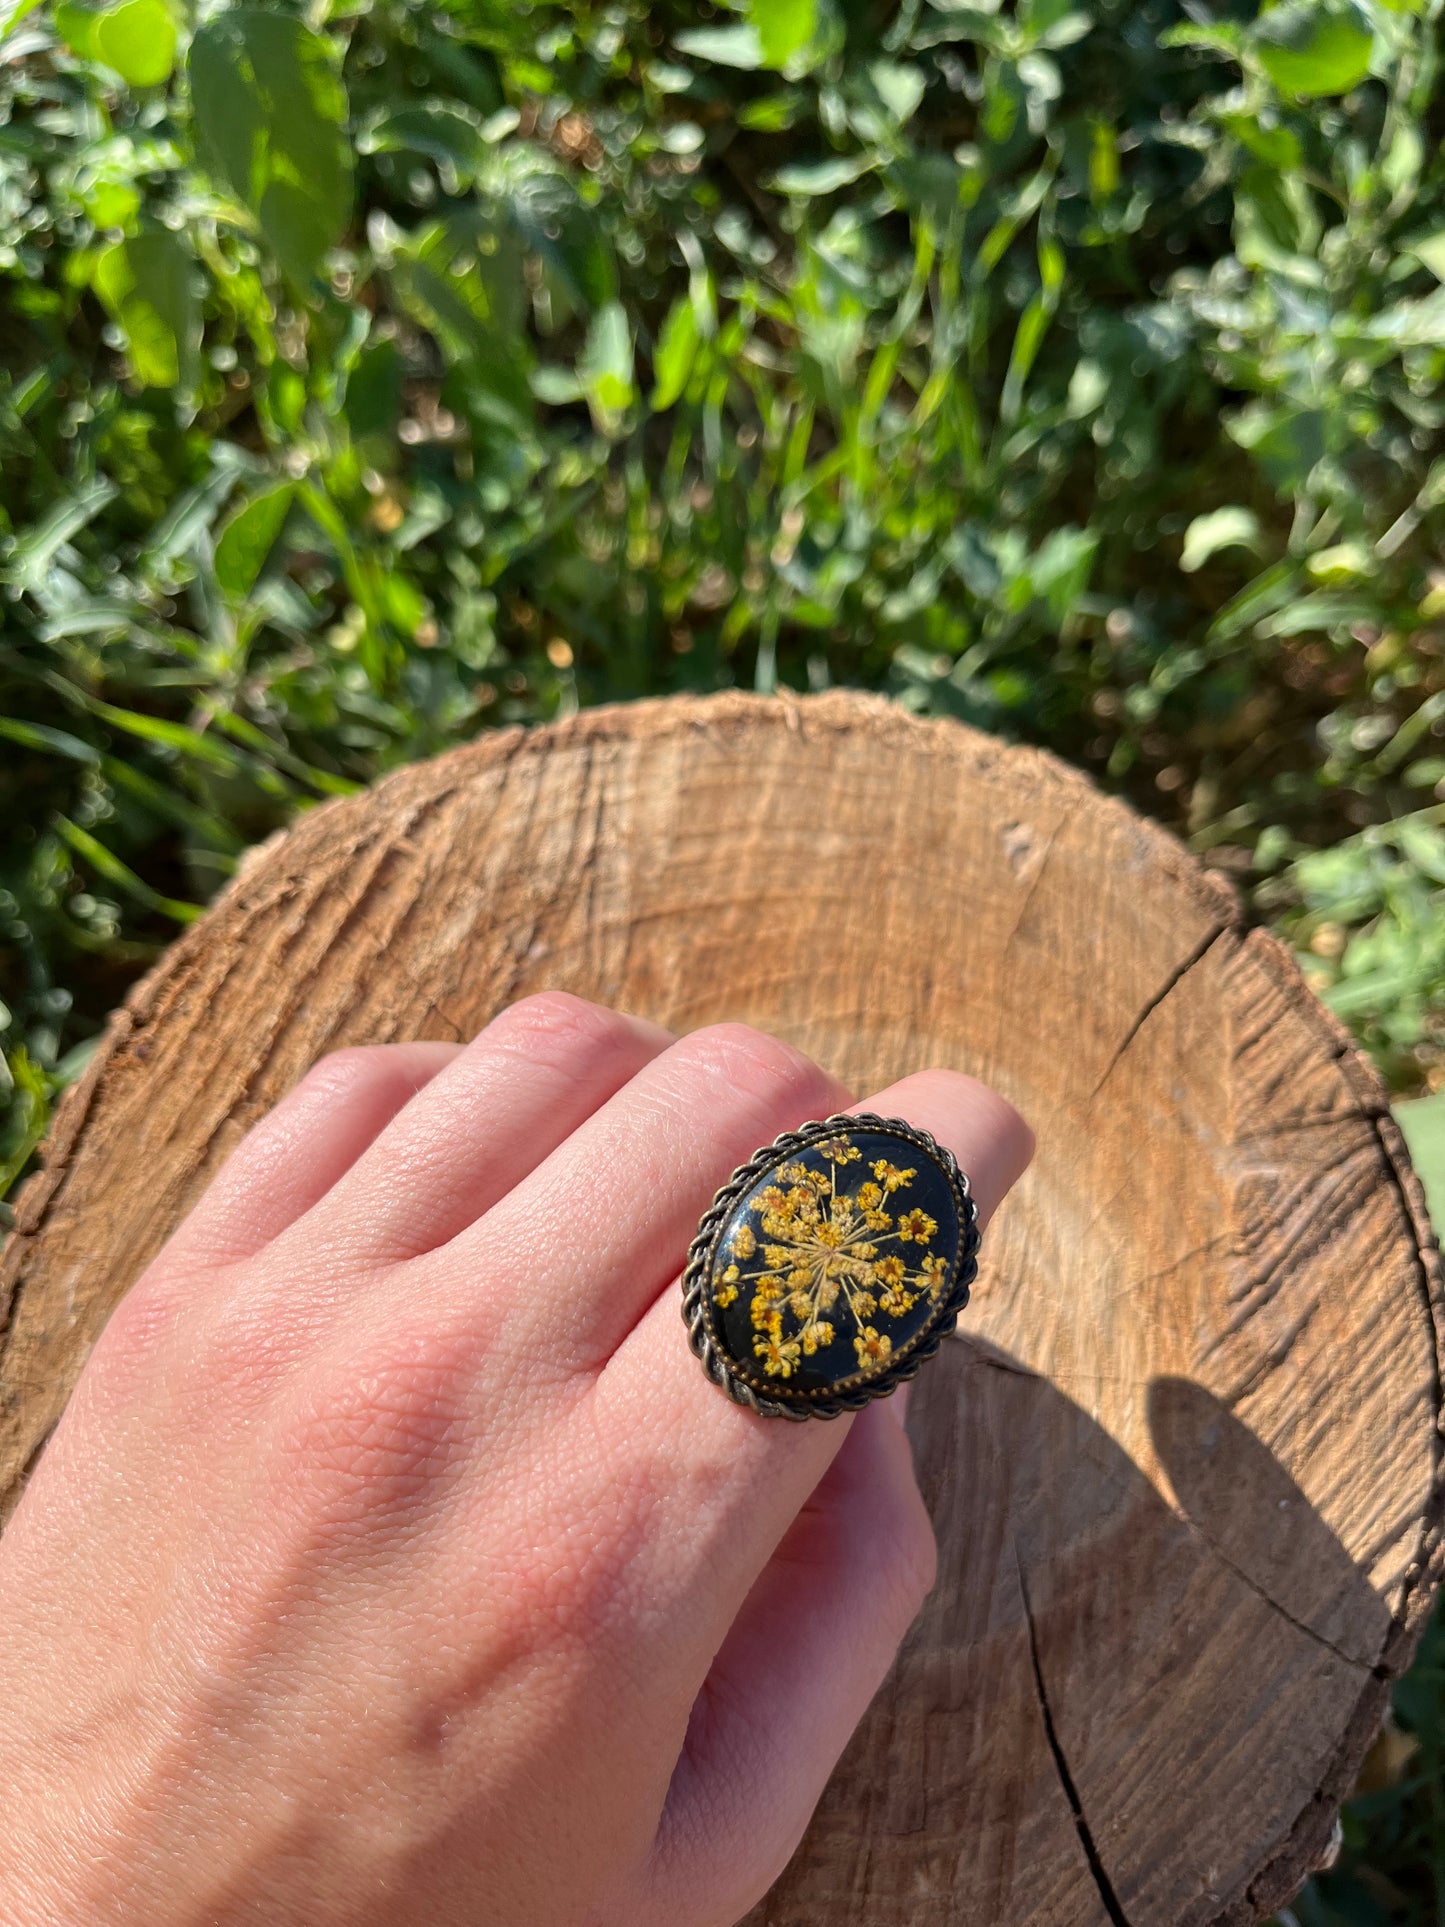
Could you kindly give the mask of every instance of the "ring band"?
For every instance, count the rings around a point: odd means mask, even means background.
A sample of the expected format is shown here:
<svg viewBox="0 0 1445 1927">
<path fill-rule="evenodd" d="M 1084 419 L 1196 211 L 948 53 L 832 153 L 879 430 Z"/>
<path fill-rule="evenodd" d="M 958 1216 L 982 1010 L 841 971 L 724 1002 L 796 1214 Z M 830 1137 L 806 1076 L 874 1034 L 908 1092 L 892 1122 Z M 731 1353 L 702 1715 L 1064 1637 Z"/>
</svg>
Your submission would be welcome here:
<svg viewBox="0 0 1445 1927">
<path fill-rule="evenodd" d="M 683 1274 L 683 1313 L 692 1346 L 710 1378 L 738 1402 L 768 1417 L 833 1418 L 892 1392 L 935 1353 L 965 1305 L 977 1270 L 979 1223 L 968 1180 L 950 1153 L 927 1133 L 900 1120 L 843 1113 L 781 1135 L 734 1172 L 701 1219 Z"/>
</svg>

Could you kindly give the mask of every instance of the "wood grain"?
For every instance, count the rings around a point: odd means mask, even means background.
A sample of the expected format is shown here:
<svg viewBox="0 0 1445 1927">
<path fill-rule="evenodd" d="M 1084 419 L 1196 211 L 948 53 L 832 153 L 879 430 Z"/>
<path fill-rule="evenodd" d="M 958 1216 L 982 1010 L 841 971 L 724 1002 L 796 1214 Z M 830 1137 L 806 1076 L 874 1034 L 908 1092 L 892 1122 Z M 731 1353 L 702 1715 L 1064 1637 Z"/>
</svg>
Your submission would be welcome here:
<svg viewBox="0 0 1445 1927">
<path fill-rule="evenodd" d="M 499 733 L 313 813 L 263 850 L 131 999 L 63 1113 L 0 1270 L 0 1488 L 11 1505 L 109 1311 L 246 1129 L 325 1049 L 407 1037 L 467 1037 L 516 996 L 557 985 L 682 1027 L 736 1017 L 792 1038 L 863 1095 L 928 1062 L 966 1069 L 999 1085 L 1037 1128 L 1037 1163 L 995 1223 L 966 1332 L 921 1379 L 910 1422 L 944 1552 L 937 1588 L 788 1871 L 753 1917 L 755 1927 L 1190 1927 L 1250 1921 L 1287 1897 L 1316 1859 L 1429 1603 L 1440 1565 L 1441 1283 L 1420 1194 L 1373 1074 L 1303 986 L 1288 956 L 1171 840 L 1051 760 L 863 697 L 690 699 L 590 712 L 544 731 Z"/>
</svg>

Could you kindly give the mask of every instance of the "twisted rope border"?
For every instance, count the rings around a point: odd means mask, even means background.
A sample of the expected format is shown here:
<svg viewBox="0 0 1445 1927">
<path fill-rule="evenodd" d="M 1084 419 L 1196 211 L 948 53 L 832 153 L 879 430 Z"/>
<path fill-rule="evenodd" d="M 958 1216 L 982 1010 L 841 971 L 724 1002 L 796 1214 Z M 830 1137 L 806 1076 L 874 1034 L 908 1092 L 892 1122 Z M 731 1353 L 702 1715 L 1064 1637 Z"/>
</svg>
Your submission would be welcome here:
<svg viewBox="0 0 1445 1927">
<path fill-rule="evenodd" d="M 927 1132 L 904 1121 L 863 1113 L 837 1114 L 782 1134 L 735 1170 L 705 1211 L 690 1246 L 682 1280 L 682 1313 L 691 1346 L 710 1379 L 738 1403 L 765 1417 L 833 1419 L 892 1392 L 898 1385 L 913 1378 L 954 1327 L 969 1298 L 981 1241 L 977 1210 L 968 1180 L 949 1151 Z M 721 1228 L 738 1200 L 770 1166 L 826 1137 L 843 1131 L 882 1130 L 923 1146 L 944 1170 L 952 1189 L 959 1216 L 960 1242 L 955 1283 L 932 1321 L 910 1340 L 907 1355 L 895 1366 L 851 1391 L 799 1393 L 790 1397 L 769 1397 L 751 1385 L 721 1348 L 713 1331 L 705 1288 Z"/>
</svg>

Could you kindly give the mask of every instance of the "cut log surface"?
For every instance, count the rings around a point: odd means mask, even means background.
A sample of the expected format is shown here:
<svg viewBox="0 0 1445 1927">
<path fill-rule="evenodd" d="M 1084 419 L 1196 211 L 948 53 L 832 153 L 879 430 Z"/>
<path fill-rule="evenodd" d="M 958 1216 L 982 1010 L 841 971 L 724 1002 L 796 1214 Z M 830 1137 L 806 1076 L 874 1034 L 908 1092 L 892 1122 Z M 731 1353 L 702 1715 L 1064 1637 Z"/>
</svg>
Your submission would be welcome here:
<svg viewBox="0 0 1445 1927">
<path fill-rule="evenodd" d="M 1421 1196 L 1375 1077 L 1275 943 L 1172 839 L 1049 758 L 852 694 L 803 699 L 681 699 L 589 712 L 536 732 L 500 732 L 310 814 L 261 850 L 134 995 L 63 1110 L 0 1273 L 0 1487 L 13 1501 L 109 1312 L 247 1129 L 325 1050 L 410 1037 L 465 1038 L 520 995 L 558 986 L 686 1028 L 736 1018 L 791 1038 L 863 1096 L 926 1064 L 960 1067 L 1000 1087 L 1036 1127 L 1038 1158 L 985 1241 L 982 1277 L 959 1334 L 920 1378 L 908 1421 L 942 1548 L 938 1584 L 788 1870 L 752 1918 L 753 1927 L 1187 1927 L 1250 1921 L 1284 1900 L 1325 1852 L 1333 1822 L 1428 1606 L 1440 1563 L 1441 1289 Z"/>
</svg>

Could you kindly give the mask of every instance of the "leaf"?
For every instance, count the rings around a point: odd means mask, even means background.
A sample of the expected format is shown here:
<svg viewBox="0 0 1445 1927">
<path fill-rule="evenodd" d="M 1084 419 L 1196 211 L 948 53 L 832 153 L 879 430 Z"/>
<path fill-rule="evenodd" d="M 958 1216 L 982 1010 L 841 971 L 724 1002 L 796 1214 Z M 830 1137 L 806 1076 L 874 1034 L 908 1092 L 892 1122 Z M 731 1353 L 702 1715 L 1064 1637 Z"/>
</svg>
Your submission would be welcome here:
<svg viewBox="0 0 1445 1927">
<path fill-rule="evenodd" d="M 400 415 L 402 371 L 400 353 L 394 340 L 384 337 L 366 343 L 359 354 L 346 383 L 344 410 L 353 438 L 360 439 L 370 435 L 393 435 Z"/>
<path fill-rule="evenodd" d="M 516 142 L 505 147 L 489 168 L 488 184 L 525 246 L 540 255 L 564 280 L 585 313 L 617 296 L 617 272 L 609 237 L 595 207 L 583 202 L 573 181 L 550 156 L 528 143 Z M 515 264 L 517 294 L 522 292 L 520 263 Z M 516 328 L 523 327 L 519 311 Z M 474 232 L 479 217 L 472 216 Z"/>
<path fill-rule="evenodd" d="M 1418 180 L 1426 160 L 1425 146 L 1418 128 L 1407 122 L 1398 127 L 1380 166 L 1380 180 L 1393 196 L 1401 194 L 1413 187 Z"/>
<path fill-rule="evenodd" d="M 522 285 L 515 237 L 498 235 L 481 212 L 458 212 L 449 220 L 428 223 L 397 243 L 390 279 L 397 301 L 438 339 L 452 364 L 465 364 L 472 375 L 513 410 L 526 399 L 529 352 L 517 311 Z"/>
<path fill-rule="evenodd" d="M 1071 11 L 1063 14 L 1044 31 L 1037 42 L 1037 46 L 1053 51 L 1060 51 L 1086 37 L 1093 29 L 1095 23 L 1088 13 L 1081 11 Z"/>
<path fill-rule="evenodd" d="M 782 69 L 807 49 L 814 37 L 817 26 L 817 0 L 749 0 L 747 11 L 762 51 L 762 64 L 771 69 Z"/>
<path fill-rule="evenodd" d="M 757 27 L 751 22 L 721 27 L 705 27 L 686 30 L 674 36 L 674 43 L 680 52 L 716 64 L 743 70 L 758 70 L 768 65 Z"/>
<path fill-rule="evenodd" d="M 613 301 L 604 305 L 592 319 L 577 370 L 600 427 L 606 430 L 617 427 L 617 419 L 637 398 L 633 377 L 633 347 L 627 313 L 621 302 Z"/>
<path fill-rule="evenodd" d="M 252 212 L 283 270 L 296 284 L 307 284 L 347 226 L 352 208 L 351 156 L 344 132 L 348 102 L 330 43 L 294 17 L 241 6 L 213 16 L 195 34 L 188 61 L 196 142 L 200 162 Z"/>
<path fill-rule="evenodd" d="M 1273 639 L 1315 632 L 1324 632 L 1367 621 L 1371 618 L 1371 605 L 1359 598 L 1319 592 L 1312 592 L 1292 599 L 1276 612 L 1263 618 L 1257 625 L 1260 636 Z"/>
<path fill-rule="evenodd" d="M 1396 824 L 1396 833 L 1401 851 L 1414 868 L 1437 885 L 1445 886 L 1445 833 L 1419 818 L 1406 817 Z"/>
<path fill-rule="evenodd" d="M 161 86 L 169 79 L 175 64 L 177 34 L 175 22 L 162 0 L 123 0 L 123 4 L 102 14 L 94 27 L 93 42 L 95 56 L 118 73 L 130 87 Z"/>
<path fill-rule="evenodd" d="M 645 68 L 646 79 L 661 92 L 672 94 L 687 93 L 696 83 L 696 76 L 691 69 L 663 61 L 651 61 Z"/>
<path fill-rule="evenodd" d="M 529 389 L 537 399 L 549 405 L 560 406 L 572 404 L 585 398 L 585 390 L 582 382 L 574 370 L 568 367 L 543 365 L 533 369 L 528 378 Z"/>
<path fill-rule="evenodd" d="M 157 892 L 92 835 L 61 814 L 56 816 L 55 827 L 62 838 L 98 875 L 146 907 L 159 912 L 180 923 L 190 923 L 202 915 L 202 906 L 168 897 Z"/>
<path fill-rule="evenodd" d="M 1045 601 L 1055 622 L 1061 625 L 1087 587 L 1100 539 L 1095 532 L 1071 526 L 1051 530 L 1031 559 L 1028 572 L 1033 593 Z"/>
<path fill-rule="evenodd" d="M 1371 575 L 1375 567 L 1374 552 L 1366 545 L 1359 543 L 1344 543 L 1329 546 L 1314 553 L 1307 559 L 1306 568 L 1311 579 L 1326 587 L 1347 586 Z"/>
<path fill-rule="evenodd" d="M 171 580 L 176 563 L 189 550 L 203 531 L 209 528 L 223 500 L 231 493 L 241 473 L 254 473 L 259 466 L 246 450 L 231 441 L 219 440 L 211 445 L 209 473 L 174 497 L 163 516 L 149 532 L 136 560 L 142 575 Z"/>
<path fill-rule="evenodd" d="M 1195 572 L 1217 553 L 1228 547 L 1257 548 L 1260 532 L 1257 516 L 1245 507 L 1227 506 L 1194 518 L 1185 530 L 1180 566 L 1185 572 Z"/>
<path fill-rule="evenodd" d="M 87 707 L 98 717 L 134 737 L 195 758 L 199 762 L 225 773 L 234 772 L 238 760 L 225 747 L 206 735 L 184 724 L 113 705 L 95 698 L 88 698 Z"/>
<path fill-rule="evenodd" d="M 249 595 L 283 528 L 296 494 L 295 482 L 281 482 L 250 500 L 228 521 L 217 543 L 214 563 L 217 580 L 226 593 L 240 600 Z"/>
<path fill-rule="evenodd" d="M 111 245 L 100 255 L 92 275 L 95 291 L 127 338 L 127 351 L 134 377 L 148 387 L 191 389 L 196 377 L 201 337 L 201 311 L 192 284 L 194 265 L 184 242 L 169 230 L 159 229 Z"/>
<path fill-rule="evenodd" d="M 4 0 L 0 0 L 0 39 L 8 34 L 39 4 L 39 0 L 11 0 L 11 4 L 5 5 Z"/>
<path fill-rule="evenodd" d="M 94 226 L 99 230 L 128 228 L 140 212 L 141 196 L 138 190 L 128 182 L 97 180 L 84 191 L 84 204 Z"/>
<path fill-rule="evenodd" d="M 1302 163 L 1302 151 L 1298 140 L 1292 131 L 1282 126 L 1266 126 L 1255 115 L 1224 113 L 1219 116 L 1219 126 L 1237 139 L 1252 154 L 1280 172 L 1299 168 Z"/>
<path fill-rule="evenodd" d="M 1414 255 L 1441 283 L 1445 283 L 1445 228 L 1407 244 L 1406 251 Z"/>
<path fill-rule="evenodd" d="M 919 67 L 887 60 L 879 60 L 872 63 L 868 71 L 875 90 L 897 126 L 902 126 L 910 121 L 924 98 L 926 83 L 924 73 Z"/>
<path fill-rule="evenodd" d="M 910 45 L 915 49 L 957 41 L 977 41 L 995 51 L 1001 51 L 1009 42 L 1009 30 L 997 18 L 998 6 L 986 4 L 966 4 L 964 0 L 934 0 L 937 11 L 947 17 L 941 22 L 935 21 L 910 36 Z"/>
<path fill-rule="evenodd" d="M 6 574 L 15 585 L 33 593 L 48 572 L 58 552 L 120 493 L 117 483 L 100 475 L 61 497 L 42 519 L 15 539 Z"/>
<path fill-rule="evenodd" d="M 1033 297 L 1023 309 L 1011 348 L 1009 364 L 1000 397 L 999 412 L 1001 422 L 1010 427 L 1017 422 L 1022 411 L 1025 383 L 1048 328 L 1055 304 L 1050 296 L 1042 292 Z"/>
<path fill-rule="evenodd" d="M 1394 1113 L 1425 1191 L 1432 1220 L 1438 1232 L 1445 1231 L 1445 1091 L 1426 1098 L 1398 1103 L 1394 1108 Z"/>
<path fill-rule="evenodd" d="M 47 725 L 27 722 L 0 715 L 0 737 L 27 748 L 49 752 L 83 764 L 98 765 L 101 760 L 100 752 L 92 745 L 66 732 Z"/>
<path fill-rule="evenodd" d="M 91 61 L 97 58 L 95 47 L 95 35 L 101 16 L 99 8 L 81 4 L 76 0 L 59 0 L 51 12 L 54 29 L 70 50 L 83 60 Z"/>
<path fill-rule="evenodd" d="M 654 412 L 670 408 L 681 395 L 695 361 L 699 340 L 698 323 L 691 295 L 683 295 L 676 300 L 664 321 L 653 360 L 655 386 L 649 403 Z"/>
<path fill-rule="evenodd" d="M 1274 407 L 1265 402 L 1251 403 L 1224 418 L 1225 431 L 1242 447 L 1249 451 L 1273 485 L 1285 491 L 1300 485 L 1325 452 L 1326 417 L 1322 409 L 1296 408 L 1287 399 Z"/>
<path fill-rule="evenodd" d="M 1352 12 L 1330 12 L 1308 0 L 1287 0 L 1265 12 L 1256 26 L 1254 40 L 1258 57 L 1268 77 L 1282 93 L 1292 96 L 1335 96 L 1347 93 L 1368 75 L 1373 42 L 1369 27 Z"/>
<path fill-rule="evenodd" d="M 482 116 L 457 101 L 427 100 L 398 106 L 375 116 L 357 136 L 356 147 L 362 153 L 415 152 L 465 171 L 473 171 L 484 162 L 490 146 Z"/>
<path fill-rule="evenodd" d="M 1163 49 L 1192 48 L 1217 53 L 1226 58 L 1237 60 L 1241 56 L 1245 42 L 1242 29 L 1234 22 L 1219 22 L 1206 25 L 1187 23 L 1170 28 L 1158 35 L 1158 44 Z"/>
<path fill-rule="evenodd" d="M 1008 368 L 1000 395 L 999 414 L 1001 423 L 1011 427 L 1019 420 L 1023 406 L 1025 384 L 1056 309 L 1065 271 L 1063 250 L 1041 231 L 1038 249 L 1041 288 L 1025 307 L 1016 330 Z"/>
<path fill-rule="evenodd" d="M 815 196 L 831 193 L 879 167 L 879 156 L 873 152 L 850 156 L 841 156 L 817 162 L 792 164 L 782 167 L 767 185 L 775 192 L 801 196 Z"/>
<path fill-rule="evenodd" d="M 1400 346 L 1445 346 L 1445 287 L 1422 298 L 1402 301 L 1373 318 L 1360 332 L 1369 339 L 1389 341 Z"/>
<path fill-rule="evenodd" d="M 741 105 L 737 115 L 739 125 L 760 131 L 773 132 L 783 131 L 795 124 L 804 111 L 807 102 L 801 89 L 789 88 Z"/>
</svg>

